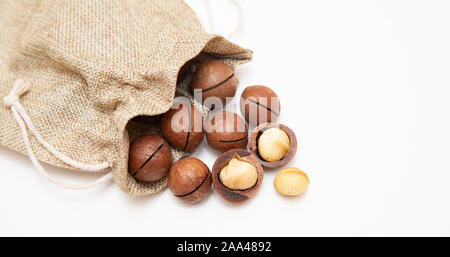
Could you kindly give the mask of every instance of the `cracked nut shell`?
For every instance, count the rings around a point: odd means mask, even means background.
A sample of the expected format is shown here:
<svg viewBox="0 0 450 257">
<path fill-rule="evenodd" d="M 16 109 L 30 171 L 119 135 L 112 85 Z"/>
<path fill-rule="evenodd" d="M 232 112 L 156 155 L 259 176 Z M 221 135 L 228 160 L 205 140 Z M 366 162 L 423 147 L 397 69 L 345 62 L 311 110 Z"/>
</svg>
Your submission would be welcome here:
<svg viewBox="0 0 450 257">
<path fill-rule="evenodd" d="M 263 180 L 264 175 L 263 169 L 255 155 L 248 151 L 243 149 L 233 149 L 224 153 L 217 158 L 212 169 L 212 179 L 215 190 L 226 200 L 232 202 L 240 202 L 245 201 L 251 198 L 256 193 L 260 186 Z M 257 173 L 257 180 L 255 184 L 251 187 L 247 189 L 243 190 L 239 190 L 231 189 L 227 187 L 221 182 L 220 175 L 222 169 L 226 167 L 233 158 L 236 158 L 242 161 L 246 161 L 250 163 L 256 169 Z"/>
<path fill-rule="evenodd" d="M 274 168 L 282 166 L 286 164 L 295 156 L 297 149 L 297 139 L 293 131 L 288 127 L 282 124 L 276 123 L 263 123 L 258 126 L 250 133 L 248 147 L 250 152 L 252 152 L 258 159 L 262 166 L 270 168 Z M 278 128 L 284 131 L 288 135 L 290 143 L 288 152 L 278 161 L 272 161 L 272 162 L 264 160 L 261 156 L 259 150 L 259 146 L 258 142 L 260 137 L 264 132 L 271 128 Z"/>
<path fill-rule="evenodd" d="M 204 62 L 199 65 L 197 69 L 191 82 L 190 86 L 192 90 L 201 90 L 202 99 L 201 99 L 204 105 L 210 107 L 210 108 L 217 107 L 211 100 L 205 102 L 206 99 L 210 97 L 218 97 L 224 106 L 226 103 L 227 97 L 234 97 L 238 85 L 238 81 L 234 73 L 233 69 L 224 63 L 219 61 L 214 60 L 210 60 Z"/>
<path fill-rule="evenodd" d="M 203 130 L 203 119 L 199 111 L 194 106 L 189 103 L 175 103 L 171 109 L 162 116 L 160 128 L 163 135 L 170 144 L 179 150 L 191 152 L 202 142 L 204 133 Z"/>
<path fill-rule="evenodd" d="M 158 180 L 167 175 L 169 169 L 172 162 L 172 158 L 169 146 L 166 143 L 163 139 L 155 135 L 147 135 L 136 138 L 130 145 L 128 167 L 128 173 L 138 180 L 144 182 L 153 182 Z"/>
<path fill-rule="evenodd" d="M 175 162 L 170 169 L 168 177 L 168 187 L 174 195 L 190 203 L 196 203 L 202 200 L 210 193 L 212 181 L 211 173 L 208 167 L 199 159 L 191 157 L 187 157 Z"/>
<path fill-rule="evenodd" d="M 223 152 L 227 151 L 231 149 L 244 148 L 247 146 L 248 138 L 248 129 L 246 124 L 244 120 L 234 112 L 221 111 L 212 115 L 205 126 L 206 136 L 207 141 L 210 146 L 219 151 Z"/>
<path fill-rule="evenodd" d="M 249 86 L 242 92 L 240 100 L 240 107 L 241 111 L 245 118 L 248 123 L 252 125 L 258 125 L 263 123 L 272 122 L 276 122 L 280 114 L 280 101 L 278 97 L 274 91 L 268 87 L 260 85 L 256 85 L 254 86 Z"/>
</svg>

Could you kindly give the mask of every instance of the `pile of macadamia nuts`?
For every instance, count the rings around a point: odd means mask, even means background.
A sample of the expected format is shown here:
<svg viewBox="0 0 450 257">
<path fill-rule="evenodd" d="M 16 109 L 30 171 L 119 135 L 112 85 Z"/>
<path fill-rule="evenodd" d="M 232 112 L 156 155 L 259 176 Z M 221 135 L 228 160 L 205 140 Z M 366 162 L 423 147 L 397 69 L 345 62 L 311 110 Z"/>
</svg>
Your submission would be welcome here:
<svg viewBox="0 0 450 257">
<path fill-rule="evenodd" d="M 238 82 L 233 69 L 224 63 L 214 60 L 199 62 L 188 61 L 179 71 L 178 81 L 183 80 L 191 71 L 193 74 L 189 86 L 196 100 L 211 110 L 208 116 L 203 118 L 201 113 L 188 101 L 176 101 L 168 112 L 163 114 L 159 122 L 162 137 L 155 135 L 146 135 L 136 138 L 130 145 L 128 170 L 130 175 L 140 182 L 155 182 L 168 175 L 168 186 L 174 196 L 192 203 L 199 202 L 211 192 L 211 184 L 223 198 L 231 202 L 241 202 L 250 198 L 257 192 L 264 178 L 264 168 L 278 168 L 288 163 L 295 155 L 297 148 L 297 140 L 293 131 L 285 125 L 277 123 L 280 112 L 280 101 L 276 93 L 268 87 L 259 85 L 246 87 L 240 98 L 240 108 L 244 118 L 233 112 L 222 109 L 236 93 Z M 300 169 L 289 167 L 278 172 L 273 183 L 275 190 L 283 196 L 296 196 L 305 191 L 309 184 L 309 177 Z M 211 171 L 205 163 L 195 157 L 185 157 L 173 163 L 170 147 L 187 152 L 192 152 L 200 145 L 205 135 L 209 145 L 222 154 L 216 159 Z M 255 127 L 249 134 L 248 126 Z"/>
</svg>

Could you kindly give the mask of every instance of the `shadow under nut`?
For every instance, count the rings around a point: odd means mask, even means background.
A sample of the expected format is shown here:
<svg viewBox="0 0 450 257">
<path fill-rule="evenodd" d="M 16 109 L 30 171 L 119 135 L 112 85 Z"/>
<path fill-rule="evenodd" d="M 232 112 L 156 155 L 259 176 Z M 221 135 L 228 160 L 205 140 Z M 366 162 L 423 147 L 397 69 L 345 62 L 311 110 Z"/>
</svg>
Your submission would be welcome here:
<svg viewBox="0 0 450 257">
<path fill-rule="evenodd" d="M 290 128 L 285 125 L 277 123 L 263 123 L 258 126 L 250 133 L 249 138 L 249 142 L 248 147 L 250 152 L 254 154 L 261 164 L 263 166 L 269 168 L 273 168 L 280 167 L 286 164 L 295 156 L 297 149 L 298 144 L 297 139 L 294 133 Z M 270 162 L 266 161 L 259 156 L 258 145 L 258 140 L 262 133 L 269 128 L 278 128 L 282 130 L 289 136 L 290 142 L 289 150 L 282 159 L 278 161 Z"/>
<path fill-rule="evenodd" d="M 212 171 L 212 182 L 216 191 L 226 200 L 232 202 L 242 202 L 247 200 L 254 196 L 260 187 L 262 183 L 264 176 L 264 172 L 262 167 L 255 156 L 250 152 L 244 149 L 233 149 L 224 153 L 217 158 L 213 166 Z M 220 181 L 220 172 L 236 154 L 244 160 L 249 162 L 256 168 L 258 176 L 256 183 L 251 187 L 247 189 L 243 190 L 236 190 L 228 188 Z"/>
</svg>

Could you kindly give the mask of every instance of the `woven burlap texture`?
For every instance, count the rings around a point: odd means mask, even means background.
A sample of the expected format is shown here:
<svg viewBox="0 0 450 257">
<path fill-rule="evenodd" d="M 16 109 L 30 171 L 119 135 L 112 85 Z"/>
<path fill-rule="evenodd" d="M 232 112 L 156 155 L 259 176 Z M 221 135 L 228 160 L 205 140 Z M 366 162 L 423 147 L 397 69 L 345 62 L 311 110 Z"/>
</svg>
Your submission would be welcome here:
<svg viewBox="0 0 450 257">
<path fill-rule="evenodd" d="M 177 73 L 184 63 L 199 54 L 224 61 L 232 66 L 249 61 L 252 55 L 251 51 L 240 47 L 219 36 L 206 33 L 192 9 L 182 0 L 150 0 L 146 1 L 118 0 L 99 1 L 95 0 L 5 0 L 0 2 L 0 97 L 7 95 L 16 79 L 21 77 L 31 84 L 30 91 L 19 99 L 35 126 L 49 144 L 72 159 L 88 164 L 94 164 L 106 161 L 111 163 L 114 180 L 122 190 L 133 195 L 144 195 L 156 192 L 167 186 L 166 178 L 154 183 L 139 183 L 127 173 L 129 138 L 125 127 L 130 119 L 139 115 L 157 115 L 165 112 L 170 108 L 175 94 Z M 26 155 L 26 150 L 18 127 L 7 107 L 0 106 L 0 144 Z M 32 148 L 38 159 L 53 165 L 73 169 L 61 162 L 40 146 L 34 138 L 30 137 Z"/>
</svg>

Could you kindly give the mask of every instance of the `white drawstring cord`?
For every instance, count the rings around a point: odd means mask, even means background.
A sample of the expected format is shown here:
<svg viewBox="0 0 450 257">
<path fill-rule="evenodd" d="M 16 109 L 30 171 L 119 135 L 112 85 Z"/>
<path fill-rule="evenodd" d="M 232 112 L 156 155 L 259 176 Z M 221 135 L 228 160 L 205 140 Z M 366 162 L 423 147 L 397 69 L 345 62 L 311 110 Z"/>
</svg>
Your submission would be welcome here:
<svg viewBox="0 0 450 257">
<path fill-rule="evenodd" d="M 28 137 L 27 128 L 42 146 L 61 161 L 73 167 L 90 172 L 100 172 L 110 167 L 110 163 L 106 162 L 98 164 L 85 164 L 75 161 L 54 149 L 40 134 L 35 128 L 31 120 L 26 113 L 19 101 L 19 98 L 29 90 L 29 84 L 25 80 L 17 79 L 14 83 L 13 88 L 9 94 L 3 98 L 3 102 L 12 112 L 13 116 L 20 128 L 25 146 L 32 162 L 35 167 L 46 179 L 55 184 L 68 189 L 85 189 L 90 188 L 107 181 L 112 178 L 111 172 L 90 183 L 79 185 L 72 185 L 59 182 L 48 174 L 36 158 L 32 150 Z M 242 28 L 243 22 L 243 11 L 238 1 L 239 0 L 230 0 L 238 12 L 238 21 L 235 28 L 228 37 L 231 38 L 235 36 Z M 211 33 L 214 33 L 213 15 L 208 0 L 204 0 L 206 4 Z"/>
<path fill-rule="evenodd" d="M 244 15 L 243 10 L 238 0 L 230 0 L 230 1 L 234 6 L 238 13 L 238 20 L 236 25 L 234 29 L 228 36 L 230 39 L 237 35 L 243 27 L 244 19 L 243 20 Z M 204 0 L 204 1 L 207 11 L 209 23 L 209 27 L 210 33 L 215 33 L 212 10 L 209 1 L 211 0 Z"/>
<path fill-rule="evenodd" d="M 80 163 L 70 158 L 59 152 L 46 142 L 40 134 L 35 128 L 31 120 L 22 106 L 19 101 L 19 98 L 29 90 L 29 83 L 18 78 L 14 83 L 13 88 L 8 95 L 3 98 L 3 102 L 12 112 L 13 116 L 20 128 L 25 146 L 29 156 L 34 166 L 46 179 L 55 184 L 68 189 L 85 189 L 93 187 L 106 181 L 112 178 L 111 172 L 90 183 L 79 185 L 64 184 L 51 177 L 44 169 L 36 158 L 32 150 L 27 131 L 27 128 L 43 147 L 47 149 L 52 154 L 61 161 L 75 168 L 91 172 L 100 172 L 110 167 L 110 163 L 106 162 L 92 165 Z"/>
</svg>

